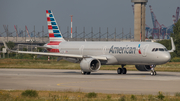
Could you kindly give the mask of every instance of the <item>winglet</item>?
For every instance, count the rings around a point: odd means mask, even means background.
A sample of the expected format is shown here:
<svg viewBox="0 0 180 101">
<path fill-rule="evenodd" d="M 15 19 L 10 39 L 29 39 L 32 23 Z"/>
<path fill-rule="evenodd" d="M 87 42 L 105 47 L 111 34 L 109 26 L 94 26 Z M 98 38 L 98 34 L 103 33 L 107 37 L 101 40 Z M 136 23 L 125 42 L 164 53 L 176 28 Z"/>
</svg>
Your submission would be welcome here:
<svg viewBox="0 0 180 101">
<path fill-rule="evenodd" d="M 171 36 L 171 43 L 172 49 L 170 50 L 167 51 L 169 52 L 174 52 L 176 50 L 173 39 Z"/>
<path fill-rule="evenodd" d="M 10 50 L 4 41 L 3 40 L 4 47 L 5 45 L 6 50 Z"/>
<path fill-rule="evenodd" d="M 5 42 L 3 40 L 4 47 L 5 45 L 6 50 L 13 52 L 18 52 L 15 50 L 10 50 Z"/>
</svg>

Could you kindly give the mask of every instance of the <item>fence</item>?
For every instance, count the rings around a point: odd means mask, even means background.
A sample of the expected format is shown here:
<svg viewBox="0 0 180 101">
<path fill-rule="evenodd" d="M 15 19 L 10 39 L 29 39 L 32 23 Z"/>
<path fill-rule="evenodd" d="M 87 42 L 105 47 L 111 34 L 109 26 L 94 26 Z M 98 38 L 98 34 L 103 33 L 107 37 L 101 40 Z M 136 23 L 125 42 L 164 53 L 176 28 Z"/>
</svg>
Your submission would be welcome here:
<svg viewBox="0 0 180 101">
<path fill-rule="evenodd" d="M 106 29 L 105 33 L 102 32 L 100 26 L 98 32 L 95 32 L 92 27 L 90 32 L 87 32 L 85 27 L 83 27 L 83 32 L 82 30 L 79 34 L 76 26 L 73 33 L 73 38 L 71 38 L 71 34 L 69 30 L 69 27 L 67 27 L 67 31 L 63 33 L 62 34 L 65 39 L 71 41 L 104 41 L 121 41 L 128 40 L 133 41 L 134 37 L 135 36 L 131 34 L 131 27 L 129 33 L 126 33 L 125 35 L 123 28 L 122 28 L 121 32 L 117 32 L 115 27 L 114 32 L 109 32 L 109 28 Z M 17 25 L 15 28 L 16 30 L 12 32 L 9 31 L 7 26 L 4 25 L 4 27 L 5 31 L 1 33 L 0 32 L 0 36 L 1 40 L 5 40 L 6 42 L 10 41 L 15 42 L 36 42 L 47 43 L 49 41 L 48 38 L 48 32 L 44 32 L 44 26 L 42 26 L 42 31 L 36 31 L 35 28 L 36 30 L 35 25 L 33 31 L 28 31 L 27 27 L 25 27 L 25 30 L 17 30 Z"/>
</svg>

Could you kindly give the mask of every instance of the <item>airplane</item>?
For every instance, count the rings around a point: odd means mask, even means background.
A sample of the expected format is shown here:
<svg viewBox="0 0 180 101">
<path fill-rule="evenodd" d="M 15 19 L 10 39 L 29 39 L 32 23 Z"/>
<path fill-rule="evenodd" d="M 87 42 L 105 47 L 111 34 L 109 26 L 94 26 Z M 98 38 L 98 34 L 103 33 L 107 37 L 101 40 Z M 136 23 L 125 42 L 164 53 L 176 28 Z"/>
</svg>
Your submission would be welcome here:
<svg viewBox="0 0 180 101">
<path fill-rule="evenodd" d="M 42 52 L 20 51 L 14 50 L 10 50 L 7 46 L 5 42 L 3 42 L 6 49 L 12 52 L 28 54 L 32 54 L 50 56 L 54 56 L 58 57 L 57 61 L 61 60 L 62 59 L 75 63 L 80 63 L 81 72 L 84 76 L 86 74 L 88 75 L 99 70 L 102 64 L 103 65 L 121 65 L 121 68 L 118 68 L 117 71 L 118 74 L 127 74 L 127 69 L 123 66 L 128 65 L 135 65 L 136 69 L 140 71 L 151 71 L 151 75 L 156 75 L 156 71 L 154 69 L 156 65 L 159 65 L 164 64 L 170 61 L 171 57 L 170 52 L 172 52 L 175 50 L 175 46 L 172 37 L 171 39 L 172 49 L 167 51 L 166 47 L 159 43 L 151 42 L 114 42 L 106 41 L 108 42 L 90 41 L 66 41 L 63 37 L 56 21 L 52 11 L 50 10 L 46 10 L 47 21 L 49 36 L 49 41 L 51 41 L 43 46 L 38 47 L 45 48 L 49 51 L 48 53 Z"/>
</svg>

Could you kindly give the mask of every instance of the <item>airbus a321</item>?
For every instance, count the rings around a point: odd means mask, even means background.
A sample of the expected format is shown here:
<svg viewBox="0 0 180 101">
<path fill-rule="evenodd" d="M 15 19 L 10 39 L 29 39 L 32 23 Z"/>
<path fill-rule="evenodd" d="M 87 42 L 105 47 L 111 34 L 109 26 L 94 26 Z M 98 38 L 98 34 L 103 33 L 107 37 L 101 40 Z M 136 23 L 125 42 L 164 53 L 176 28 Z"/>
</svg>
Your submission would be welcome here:
<svg viewBox="0 0 180 101">
<path fill-rule="evenodd" d="M 103 65 L 121 65 L 122 67 L 117 69 L 117 73 L 120 74 L 127 74 L 127 69 L 123 66 L 128 65 L 135 65 L 136 69 L 140 71 L 150 71 L 152 75 L 156 75 L 156 71 L 152 71 L 151 68 L 154 69 L 156 65 L 164 64 L 170 61 L 171 57 L 170 52 L 173 52 L 175 49 L 174 43 L 172 37 L 171 39 L 172 49 L 167 51 L 166 47 L 161 44 L 152 42 L 106 42 L 92 41 L 94 42 L 88 41 L 66 41 L 63 37 L 53 14 L 51 10 L 46 10 L 47 22 L 48 25 L 49 39 L 50 42 L 46 44 L 43 46 L 38 46 L 42 48 L 46 48 L 49 52 L 48 53 L 42 52 L 34 52 L 22 51 L 10 50 L 7 46 L 5 42 L 4 43 L 6 49 L 12 52 L 22 53 L 27 54 L 34 54 L 39 55 L 54 56 L 58 57 L 58 60 L 64 59 L 68 61 L 76 63 L 80 63 L 81 73 L 84 74 L 90 74 L 91 72 L 95 72 L 99 70 L 102 64 Z M 150 66 L 153 65 L 152 67 Z"/>
</svg>

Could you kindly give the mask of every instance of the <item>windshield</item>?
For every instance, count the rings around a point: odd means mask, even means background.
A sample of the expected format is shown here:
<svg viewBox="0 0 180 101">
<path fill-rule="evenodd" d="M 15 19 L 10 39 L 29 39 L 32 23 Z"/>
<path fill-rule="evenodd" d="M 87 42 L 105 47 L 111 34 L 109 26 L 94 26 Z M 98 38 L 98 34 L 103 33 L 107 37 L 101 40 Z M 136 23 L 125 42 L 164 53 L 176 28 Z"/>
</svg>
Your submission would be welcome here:
<svg viewBox="0 0 180 101">
<path fill-rule="evenodd" d="M 154 48 L 153 47 L 152 52 L 161 51 L 169 51 L 165 48 Z"/>
</svg>

